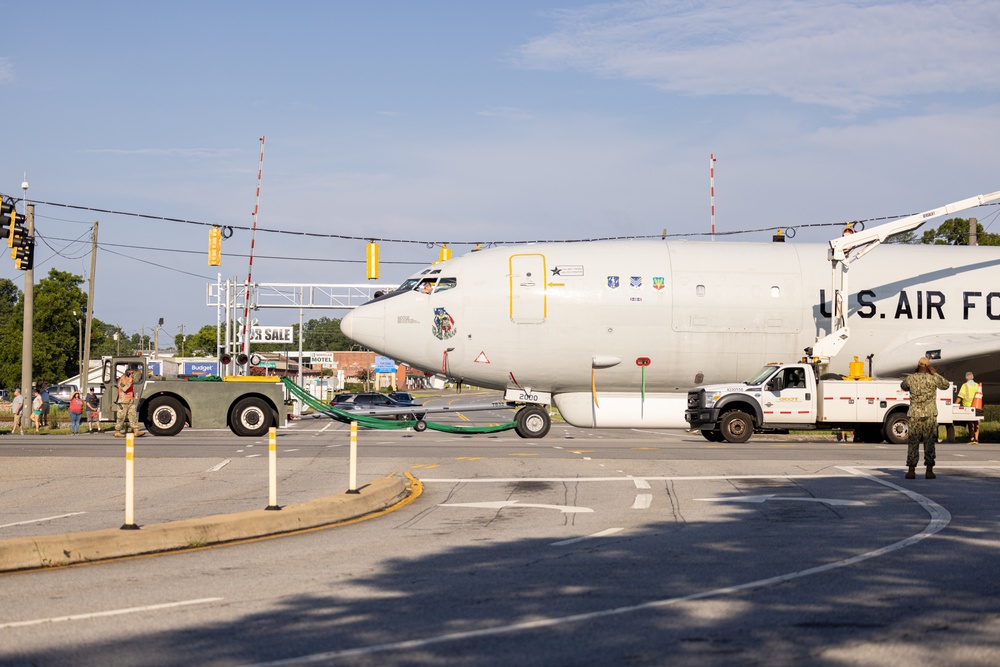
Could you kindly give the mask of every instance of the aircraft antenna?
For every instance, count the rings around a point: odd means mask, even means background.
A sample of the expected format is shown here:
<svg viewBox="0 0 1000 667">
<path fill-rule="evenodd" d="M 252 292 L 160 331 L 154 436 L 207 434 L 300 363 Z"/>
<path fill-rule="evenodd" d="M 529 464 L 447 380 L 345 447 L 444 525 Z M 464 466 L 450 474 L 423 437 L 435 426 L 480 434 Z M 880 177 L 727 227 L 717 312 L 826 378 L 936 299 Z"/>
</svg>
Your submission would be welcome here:
<svg viewBox="0 0 1000 667">
<path fill-rule="evenodd" d="M 711 229 L 712 241 L 715 240 L 715 198 L 714 173 L 714 166 L 716 159 L 713 152 L 710 156 L 710 209 Z"/>
<path fill-rule="evenodd" d="M 244 299 L 244 314 L 242 326 L 243 358 L 248 358 L 249 352 L 249 338 L 248 331 L 251 283 L 255 241 L 255 234 L 257 226 L 260 194 L 262 174 L 262 166 L 264 154 L 265 136 L 260 136 L 260 150 L 256 192 L 255 205 L 252 215 L 252 227 L 248 274 Z M 246 363 L 243 363 L 245 375 L 247 368 Z"/>
</svg>

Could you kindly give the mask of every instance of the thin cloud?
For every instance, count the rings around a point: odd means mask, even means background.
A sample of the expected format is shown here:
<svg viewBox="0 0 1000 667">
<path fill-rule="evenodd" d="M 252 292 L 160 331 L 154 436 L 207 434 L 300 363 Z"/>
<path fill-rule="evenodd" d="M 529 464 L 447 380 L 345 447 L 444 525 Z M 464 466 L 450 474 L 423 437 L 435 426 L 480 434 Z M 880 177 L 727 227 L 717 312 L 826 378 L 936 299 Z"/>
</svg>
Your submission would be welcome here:
<svg viewBox="0 0 1000 667">
<path fill-rule="evenodd" d="M 132 155 L 164 157 L 200 158 L 217 158 L 237 154 L 241 151 L 234 149 L 183 148 L 151 148 L 129 149 L 117 149 L 106 148 L 102 149 L 88 149 L 83 152 L 91 153 L 121 155 Z"/>
<path fill-rule="evenodd" d="M 996 91 L 995 65 L 1000 59 L 1000 43 L 995 36 L 1000 23 L 1000 6 L 993 0 L 830 2 L 826 0 L 724 0 L 713 2 L 650 0 L 597 5 L 582 9 L 554 11 L 557 31 L 524 44 L 517 53 L 517 63 L 526 68 L 588 71 L 603 77 L 639 80 L 671 92 L 698 96 L 743 94 L 773 96 L 855 112 L 898 103 L 908 95 Z"/>
<path fill-rule="evenodd" d="M 12 83 L 15 79 L 15 73 L 14 68 L 9 59 L 0 57 L 0 83 Z"/>
<path fill-rule="evenodd" d="M 532 120 L 533 114 L 527 110 L 514 107 L 490 107 L 481 111 L 477 112 L 477 116 L 492 117 L 517 121 Z"/>
</svg>

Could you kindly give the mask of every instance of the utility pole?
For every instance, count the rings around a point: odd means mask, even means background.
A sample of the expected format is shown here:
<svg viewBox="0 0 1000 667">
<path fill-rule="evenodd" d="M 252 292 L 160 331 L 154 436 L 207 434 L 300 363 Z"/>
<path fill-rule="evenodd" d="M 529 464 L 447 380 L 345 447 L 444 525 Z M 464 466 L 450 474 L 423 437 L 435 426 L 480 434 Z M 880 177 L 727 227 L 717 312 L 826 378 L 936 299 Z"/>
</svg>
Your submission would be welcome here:
<svg viewBox="0 0 1000 667">
<path fill-rule="evenodd" d="M 88 293 L 85 333 L 83 349 L 83 369 L 80 383 L 82 395 L 85 400 L 88 393 L 90 353 L 92 330 L 92 323 L 94 307 L 94 293 L 97 253 L 98 221 L 95 220 L 93 227 L 91 260 Z"/>
<path fill-rule="evenodd" d="M 978 222 L 977 218 L 973 217 L 969 219 L 969 245 L 974 246 L 978 245 L 978 239 L 977 241 L 978 231 Z"/>
<path fill-rule="evenodd" d="M 22 342 L 21 393 L 24 398 L 25 408 L 22 412 L 22 427 L 26 426 L 30 428 L 31 405 L 33 398 L 32 388 L 33 380 L 32 374 L 33 370 L 33 268 L 29 268 L 25 272 Z M 26 179 L 22 184 L 22 188 L 25 194 L 25 214 L 27 225 L 27 236 L 32 244 L 34 240 L 34 205 L 27 204 L 26 192 L 28 185 Z"/>
</svg>

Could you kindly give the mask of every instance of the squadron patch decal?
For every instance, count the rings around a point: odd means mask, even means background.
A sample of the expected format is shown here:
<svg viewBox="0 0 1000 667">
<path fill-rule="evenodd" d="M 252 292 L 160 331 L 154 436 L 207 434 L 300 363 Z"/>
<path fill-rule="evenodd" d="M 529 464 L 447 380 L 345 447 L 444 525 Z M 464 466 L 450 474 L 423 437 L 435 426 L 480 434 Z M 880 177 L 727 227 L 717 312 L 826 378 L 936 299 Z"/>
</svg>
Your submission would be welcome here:
<svg viewBox="0 0 1000 667">
<path fill-rule="evenodd" d="M 451 338 L 457 333 L 454 318 L 447 313 L 446 309 L 442 307 L 434 308 L 434 320 L 432 328 L 433 335 L 440 340 L 446 340 Z"/>
</svg>

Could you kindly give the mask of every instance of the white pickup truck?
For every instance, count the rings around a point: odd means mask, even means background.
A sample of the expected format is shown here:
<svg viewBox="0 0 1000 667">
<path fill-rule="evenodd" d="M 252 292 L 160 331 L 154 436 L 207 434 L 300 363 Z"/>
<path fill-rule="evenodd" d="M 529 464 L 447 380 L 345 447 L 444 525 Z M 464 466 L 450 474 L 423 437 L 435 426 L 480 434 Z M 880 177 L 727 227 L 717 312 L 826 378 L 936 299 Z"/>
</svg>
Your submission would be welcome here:
<svg viewBox="0 0 1000 667">
<path fill-rule="evenodd" d="M 863 443 L 878 443 L 884 440 L 898 444 L 907 443 L 909 394 L 900 388 L 900 380 L 827 379 L 818 380 L 811 364 L 766 365 L 747 382 L 701 386 L 689 392 L 685 419 L 693 429 L 700 429 L 706 439 L 713 442 L 741 443 L 748 441 L 754 432 L 785 432 L 789 430 L 830 429 L 852 430 Z M 938 391 L 938 423 L 946 426 L 949 441 L 954 437 L 954 425 L 981 420 L 974 409 L 962 407 L 953 401 L 954 392 L 952 388 Z"/>
</svg>

